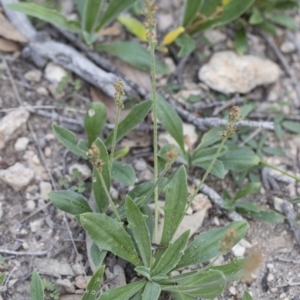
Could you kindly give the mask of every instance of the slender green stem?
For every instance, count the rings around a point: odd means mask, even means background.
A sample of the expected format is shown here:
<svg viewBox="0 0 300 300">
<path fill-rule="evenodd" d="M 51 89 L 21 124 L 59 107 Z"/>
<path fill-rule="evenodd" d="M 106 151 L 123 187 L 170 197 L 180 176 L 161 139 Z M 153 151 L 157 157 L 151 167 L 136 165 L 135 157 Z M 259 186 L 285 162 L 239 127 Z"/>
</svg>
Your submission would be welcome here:
<svg viewBox="0 0 300 300">
<path fill-rule="evenodd" d="M 265 161 L 262 161 L 261 159 L 260 163 L 264 165 L 281 173 L 291 178 L 292 178 L 297 181 L 300 182 L 300 178 L 289 173 L 281 169 L 277 168 L 277 167 L 270 164 Z"/>
<path fill-rule="evenodd" d="M 154 158 L 154 182 L 157 182 L 158 178 L 158 154 L 157 135 L 158 137 L 157 130 L 157 102 L 156 87 L 155 64 L 155 46 L 154 42 L 150 37 L 149 42 L 149 44 L 151 64 L 151 70 L 152 92 L 152 99 L 153 121 L 153 144 L 154 152 L 153 150 Z M 158 186 L 156 185 L 154 189 L 155 214 L 154 234 L 153 238 L 154 242 L 158 243 L 157 239 L 158 229 Z"/>
<path fill-rule="evenodd" d="M 103 175 L 100 171 L 98 172 L 100 179 L 100 180 L 106 195 L 113 210 L 119 222 L 121 222 L 121 219 L 118 213 L 115 205 L 111 197 L 104 180 Z"/>
<path fill-rule="evenodd" d="M 186 208 L 186 212 L 192 203 L 195 197 L 201 188 L 206 179 L 208 175 L 211 171 L 216 161 L 219 156 L 222 149 L 227 139 L 227 137 L 224 137 L 221 142 L 209 166 L 196 189 L 195 190 L 192 196 L 191 196 Z"/>
<path fill-rule="evenodd" d="M 112 169 L 113 158 L 114 160 L 114 154 L 116 142 L 117 133 L 119 120 L 120 113 L 121 109 L 119 105 L 117 105 L 117 111 L 115 123 L 115 127 L 113 133 L 113 137 L 111 149 L 110 160 L 110 173 Z"/>
</svg>

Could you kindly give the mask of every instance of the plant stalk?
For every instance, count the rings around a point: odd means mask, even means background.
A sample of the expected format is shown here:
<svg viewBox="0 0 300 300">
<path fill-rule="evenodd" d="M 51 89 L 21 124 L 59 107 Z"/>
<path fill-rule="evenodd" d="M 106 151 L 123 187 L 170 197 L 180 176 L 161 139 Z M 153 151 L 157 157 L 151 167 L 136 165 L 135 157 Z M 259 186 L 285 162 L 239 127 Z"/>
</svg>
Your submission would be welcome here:
<svg viewBox="0 0 300 300">
<path fill-rule="evenodd" d="M 120 113 L 121 109 L 119 105 L 117 105 L 117 110 L 115 122 L 115 126 L 113 136 L 112 144 L 111 148 L 110 161 L 110 173 L 112 170 L 112 165 L 114 157 L 114 153 L 115 149 L 116 141 L 118 126 Z"/>
</svg>

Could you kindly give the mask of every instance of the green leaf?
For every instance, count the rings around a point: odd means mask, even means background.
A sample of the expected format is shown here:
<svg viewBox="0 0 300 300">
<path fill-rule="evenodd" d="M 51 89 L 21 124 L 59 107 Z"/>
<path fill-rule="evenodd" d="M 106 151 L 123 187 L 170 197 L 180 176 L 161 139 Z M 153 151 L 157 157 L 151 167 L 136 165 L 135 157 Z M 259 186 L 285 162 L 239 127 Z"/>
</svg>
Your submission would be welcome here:
<svg viewBox="0 0 300 300">
<path fill-rule="evenodd" d="M 206 148 L 214 144 L 222 139 L 221 132 L 223 131 L 222 128 L 218 127 L 214 127 L 208 131 L 202 136 L 201 141 L 197 148 L 197 152 L 199 148 Z"/>
<path fill-rule="evenodd" d="M 249 24 L 254 25 L 260 24 L 260 23 L 264 22 L 264 19 L 259 9 L 255 7 L 254 7 L 251 15 L 249 20 Z"/>
<path fill-rule="evenodd" d="M 145 280 L 141 280 L 136 282 L 135 282 L 110 290 L 107 291 L 101 294 L 101 296 L 96 300 L 127 300 L 134 295 L 141 289 L 145 286 L 146 282 Z"/>
<path fill-rule="evenodd" d="M 149 100 L 135 105 L 129 113 L 118 125 L 117 135 L 116 142 L 120 140 L 133 129 L 146 117 L 152 105 L 152 102 L 153 101 Z M 113 138 L 113 132 L 111 132 L 109 136 L 107 138 L 105 142 L 105 144 L 107 147 L 111 146 Z"/>
<path fill-rule="evenodd" d="M 81 18 L 82 18 L 84 9 L 85 1 L 86 0 L 74 0 L 74 1 L 76 5 L 76 7 L 78 11 Z"/>
<path fill-rule="evenodd" d="M 150 281 L 151 279 L 150 272 L 150 268 L 148 267 L 143 266 L 139 266 L 134 269 L 137 273 L 138 273 L 146 278 Z"/>
<path fill-rule="evenodd" d="M 259 28 L 265 31 L 274 35 L 278 34 L 277 33 L 277 29 L 276 26 L 275 26 L 271 23 L 267 21 L 265 21 L 257 25 Z"/>
<path fill-rule="evenodd" d="M 294 19 L 284 14 L 277 12 L 279 13 L 277 13 L 273 11 L 271 13 L 267 13 L 266 16 L 267 19 L 272 22 L 278 25 L 285 27 L 289 29 L 294 30 L 296 29 L 296 24 Z"/>
<path fill-rule="evenodd" d="M 116 43 L 96 45 L 95 48 L 98 51 L 104 51 L 110 53 L 115 56 L 116 56 L 123 61 L 135 67 L 144 71 L 150 72 L 151 68 L 150 56 L 148 51 L 145 47 L 138 43 L 134 42 L 118 42 Z M 156 68 L 156 72 L 165 75 L 169 73 L 167 65 L 156 58 L 155 62 Z"/>
<path fill-rule="evenodd" d="M 150 235 L 146 221 L 147 216 L 143 215 L 140 210 L 130 197 L 127 195 L 125 200 L 126 210 L 127 219 L 129 224 L 129 227 L 132 231 L 141 257 L 143 262 L 144 266 L 149 267 L 151 266 L 152 253 L 151 248 L 151 244 Z"/>
<path fill-rule="evenodd" d="M 5 273 L 0 273 L 0 288 L 3 284 L 6 276 Z"/>
<path fill-rule="evenodd" d="M 209 269 L 210 270 L 216 270 L 222 272 L 227 282 L 232 281 L 236 281 L 240 280 L 242 273 L 244 269 L 245 260 L 243 259 L 235 259 L 235 260 L 227 264 L 222 265 L 218 266 L 214 266 Z"/>
<path fill-rule="evenodd" d="M 291 200 L 290 199 L 290 203 L 296 204 L 300 203 L 300 198 L 295 198 Z"/>
<path fill-rule="evenodd" d="M 283 123 L 282 121 L 282 126 L 287 130 L 294 133 L 300 133 L 300 123 L 298 122 L 288 121 L 284 121 Z"/>
<path fill-rule="evenodd" d="M 88 138 L 88 148 L 90 148 L 92 144 L 101 133 L 103 130 L 105 126 L 107 117 L 107 114 L 105 105 L 99 102 L 95 103 L 96 102 L 92 102 L 89 106 L 86 113 L 84 120 L 84 128 Z"/>
<path fill-rule="evenodd" d="M 99 210 L 99 212 L 105 212 L 105 210 L 108 204 L 108 200 L 102 184 L 100 178 L 99 172 L 95 166 L 93 168 L 93 176 L 92 185 L 96 203 Z M 105 146 L 103 142 L 103 141 L 98 138 L 94 141 L 94 143 L 99 150 L 99 158 L 102 162 L 102 173 L 104 181 L 108 191 L 110 191 L 111 179 L 110 175 L 109 158 L 106 147 Z"/>
<path fill-rule="evenodd" d="M 52 128 L 57 139 L 69 150 L 76 155 L 81 157 L 85 159 L 87 159 L 87 156 L 85 151 L 77 144 L 77 140 L 75 134 L 72 132 L 63 127 L 54 124 L 53 123 Z"/>
<path fill-rule="evenodd" d="M 177 264 L 184 253 L 184 249 L 185 249 L 189 238 L 190 230 L 186 230 L 175 242 L 170 242 L 168 247 L 157 263 L 155 263 L 155 266 L 152 272 L 153 277 L 154 276 L 160 274 L 167 274 L 176 267 Z"/>
<path fill-rule="evenodd" d="M 80 220 L 82 225 L 87 232 L 87 233 L 100 249 L 112 252 L 116 255 L 121 257 L 137 266 L 141 264 L 136 252 L 132 241 L 129 235 L 123 227 L 122 223 L 118 222 L 110 217 L 106 215 L 98 213 L 86 213 L 80 215 Z"/>
<path fill-rule="evenodd" d="M 95 266 L 100 267 L 102 264 L 106 256 L 107 252 L 99 249 L 99 247 L 94 243 L 92 243 L 92 245 L 90 249 L 90 253 L 91 257 L 92 260 L 95 265 Z"/>
<path fill-rule="evenodd" d="M 219 146 L 212 146 L 214 147 L 204 148 L 199 148 L 196 150 L 194 152 L 192 156 L 192 163 L 211 162 L 216 153 L 217 153 Z M 219 156 L 221 156 L 227 152 L 228 150 L 229 149 L 225 146 L 223 146 L 220 152 Z"/>
<path fill-rule="evenodd" d="M 54 10 L 43 6 L 37 5 L 34 3 L 12 3 L 7 5 L 7 8 L 24 13 L 32 17 L 35 17 L 46 22 L 48 22 L 54 25 L 73 32 L 80 33 L 80 26 L 78 21 L 70 20 L 65 17 L 65 16 Z"/>
<path fill-rule="evenodd" d="M 213 175 L 219 178 L 223 179 L 225 176 L 225 169 L 223 163 L 219 160 L 217 159 L 214 164 L 210 172 Z M 197 161 L 192 163 L 196 166 L 199 166 L 204 169 L 207 170 L 210 164 L 210 161 L 205 161 L 199 162 Z"/>
<path fill-rule="evenodd" d="M 118 16 L 118 21 L 130 32 L 141 40 L 145 42 L 147 41 L 147 31 L 144 25 L 138 20 L 134 18 L 125 16 L 120 16 L 119 18 Z"/>
<path fill-rule="evenodd" d="M 183 13 L 182 26 L 185 27 L 193 22 L 196 17 L 197 13 L 200 9 L 201 6 L 203 2 L 203 0 L 196 1 L 194 0 L 186 0 L 185 2 L 184 9 Z"/>
<path fill-rule="evenodd" d="M 4 262 L 3 256 L 0 254 L 0 264 L 3 264 Z"/>
<path fill-rule="evenodd" d="M 162 235 L 161 244 L 167 245 L 172 239 L 185 214 L 185 209 L 187 202 L 188 193 L 187 184 L 187 177 L 185 168 L 182 165 L 177 171 L 174 176 L 170 183 L 168 184 L 164 209 L 165 215 L 164 222 L 164 226 Z"/>
<path fill-rule="evenodd" d="M 223 292 L 226 282 L 223 275 L 220 271 L 214 270 L 209 270 L 201 273 L 189 280 L 178 285 L 172 286 L 163 286 L 162 290 L 179 292 L 180 293 L 189 295 L 195 297 L 200 297 L 206 299 L 214 299 Z"/>
<path fill-rule="evenodd" d="M 195 300 L 195 297 L 183 294 L 179 292 L 170 292 L 172 296 L 173 296 L 175 300 Z"/>
<path fill-rule="evenodd" d="M 161 293 L 161 289 L 160 285 L 154 282 L 147 282 L 146 286 L 145 287 L 144 291 L 142 295 L 142 300 L 155 300 L 159 299 L 160 293 Z"/>
<path fill-rule="evenodd" d="M 97 27 L 96 31 L 98 31 L 99 30 L 110 22 L 114 20 L 119 14 L 127 10 L 134 5 L 137 0 L 111 0 L 108 5 L 102 17 L 100 22 Z"/>
<path fill-rule="evenodd" d="M 175 110 L 162 96 L 158 94 L 157 97 L 157 106 L 158 104 L 157 110 L 158 118 L 159 120 L 167 131 L 175 140 L 178 144 L 182 151 L 185 152 L 184 145 L 184 140 L 182 122 L 181 118 L 179 116 Z"/>
<path fill-rule="evenodd" d="M 228 230 L 232 230 L 236 231 L 236 237 L 235 242 L 231 245 L 233 246 L 241 239 L 245 236 L 248 226 L 247 222 L 243 221 L 237 221 L 231 223 L 224 228 L 216 229 L 211 230 L 200 234 L 193 242 L 189 244 L 177 267 L 178 268 L 182 267 L 201 263 L 207 261 L 224 253 L 224 252 L 220 250 L 222 240 L 228 231 Z"/>
<path fill-rule="evenodd" d="M 250 183 L 245 185 L 240 189 L 239 190 L 236 194 L 234 198 L 234 201 L 239 200 L 237 199 L 243 198 L 255 192 L 260 188 L 261 184 L 258 182 L 254 183 Z"/>
<path fill-rule="evenodd" d="M 84 6 L 82 17 L 81 25 L 82 27 L 83 35 L 87 44 L 90 44 L 94 42 L 97 38 L 97 33 L 96 28 L 98 24 L 98 19 L 102 12 L 104 8 L 105 3 L 101 0 L 86 0 Z"/>
<path fill-rule="evenodd" d="M 227 152 L 219 158 L 223 163 L 225 168 L 231 170 L 243 170 L 258 165 L 260 161 L 259 157 L 249 148 L 247 147 L 242 147 L 240 148 L 234 149 Z"/>
<path fill-rule="evenodd" d="M 43 300 L 44 298 L 44 290 L 41 278 L 40 277 L 36 270 L 34 270 L 32 274 L 32 277 L 30 287 L 30 300 Z"/>
<path fill-rule="evenodd" d="M 285 152 L 281 149 L 276 147 L 264 147 L 262 148 L 263 152 L 266 152 L 264 153 L 272 155 L 277 156 L 285 156 Z"/>
<path fill-rule="evenodd" d="M 243 296 L 242 300 L 253 300 L 253 299 L 249 293 L 248 291 L 245 291 L 243 295 Z"/>
<path fill-rule="evenodd" d="M 186 34 L 181 34 L 175 41 L 176 45 L 180 47 L 180 52 L 179 50 L 178 57 L 180 58 L 185 57 L 191 54 L 195 49 L 196 45 L 195 41 L 190 35 Z"/>
<path fill-rule="evenodd" d="M 252 203 L 244 201 L 236 201 L 238 202 L 234 203 L 234 207 L 242 213 L 246 213 L 250 211 L 257 213 L 261 212 L 260 211 L 260 208 L 256 205 Z"/>
<path fill-rule="evenodd" d="M 283 223 L 285 219 L 286 218 L 282 215 L 273 211 L 269 210 L 260 210 L 259 214 L 251 211 L 247 212 L 247 217 L 249 217 L 258 220 L 273 223 Z"/>
<path fill-rule="evenodd" d="M 130 147 L 124 147 L 114 152 L 114 160 L 121 159 L 125 157 L 130 151 Z"/>
<path fill-rule="evenodd" d="M 245 28 L 243 27 L 242 27 L 236 31 L 235 39 L 234 44 L 234 45 L 236 52 L 240 55 L 244 54 L 247 50 L 248 46 L 247 37 L 247 33 Z"/>
<path fill-rule="evenodd" d="M 49 193 L 49 198 L 52 203 L 58 208 L 63 211 L 64 211 L 73 215 L 76 215 L 88 212 L 92 212 L 92 210 L 89 205 L 87 199 L 81 195 L 71 190 L 67 190 L 65 191 L 54 191 Z"/>
<path fill-rule="evenodd" d="M 274 8 L 284 10 L 288 10 L 296 8 L 299 8 L 299 3 L 297 1 L 289 0 L 291 1 L 287 0 L 282 0 L 284 1 L 280 1 L 276 3 L 275 2 Z"/>
<path fill-rule="evenodd" d="M 111 176 L 116 180 L 121 183 L 131 186 L 134 185 L 136 178 L 135 169 L 134 171 L 133 167 L 125 163 L 117 161 L 113 161 L 112 168 Z"/>
<path fill-rule="evenodd" d="M 96 295 L 99 290 L 100 286 L 103 276 L 105 268 L 105 266 L 102 266 L 94 273 L 92 277 L 89 281 L 85 292 L 82 298 L 82 300 L 96 300 Z"/>
</svg>

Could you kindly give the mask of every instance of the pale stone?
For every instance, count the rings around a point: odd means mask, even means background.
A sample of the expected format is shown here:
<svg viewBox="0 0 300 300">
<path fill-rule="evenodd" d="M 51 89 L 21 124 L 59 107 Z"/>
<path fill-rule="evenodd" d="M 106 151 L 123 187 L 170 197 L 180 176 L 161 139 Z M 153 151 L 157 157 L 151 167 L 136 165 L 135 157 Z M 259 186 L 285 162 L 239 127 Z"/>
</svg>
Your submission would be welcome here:
<svg viewBox="0 0 300 300">
<path fill-rule="evenodd" d="M 81 276 L 77 276 L 75 279 L 75 283 L 76 287 L 77 287 L 81 289 L 85 289 L 87 285 L 87 282 L 84 276 L 80 275 Z"/>
<path fill-rule="evenodd" d="M 221 31 L 214 29 L 207 29 L 209 30 L 205 30 L 203 36 L 208 40 L 210 44 L 214 45 L 224 41 L 226 40 L 226 35 L 221 32 Z"/>
<path fill-rule="evenodd" d="M 5 115 L 0 121 L 0 150 L 4 148 L 5 144 L 9 141 L 15 138 L 26 130 L 26 123 L 29 117 L 29 112 L 25 110 L 21 109 L 17 109 Z"/>
<path fill-rule="evenodd" d="M 0 222 L 2 218 L 3 217 L 3 213 L 2 202 L 0 202 Z"/>
<path fill-rule="evenodd" d="M 66 292 L 71 294 L 75 293 L 75 288 L 73 284 L 72 284 L 70 280 L 66 279 L 58 279 L 56 282 L 56 284 L 64 288 Z"/>
<path fill-rule="evenodd" d="M 52 190 L 52 185 L 48 182 L 43 181 L 41 182 L 40 183 L 40 195 L 42 199 L 47 200 L 49 199 L 48 195 Z"/>
<path fill-rule="evenodd" d="M 287 54 L 290 53 L 294 52 L 296 49 L 296 47 L 294 43 L 290 41 L 285 41 L 281 44 L 280 49 L 282 52 Z"/>
<path fill-rule="evenodd" d="M 272 273 L 268 273 L 270 274 L 267 276 L 267 281 L 270 282 L 274 281 L 274 279 L 275 279 L 273 274 Z"/>
<path fill-rule="evenodd" d="M 281 213 L 284 213 L 283 207 L 283 203 L 285 202 L 284 200 L 278 197 L 274 197 L 274 206 L 275 210 Z"/>
<path fill-rule="evenodd" d="M 48 90 L 44 87 L 41 86 L 36 88 L 36 92 L 40 95 L 44 96 L 48 96 L 49 95 Z"/>
<path fill-rule="evenodd" d="M 42 219 L 36 219 L 38 220 L 31 221 L 29 224 L 31 231 L 31 232 L 35 233 L 42 227 L 44 220 Z"/>
<path fill-rule="evenodd" d="M 276 82 L 279 78 L 280 74 L 280 70 L 279 66 L 270 60 L 250 55 L 240 56 L 231 51 L 216 52 L 207 64 L 203 65 L 199 71 L 199 79 L 208 85 L 212 89 L 225 94 L 238 93 L 247 93 L 257 86 L 269 84 Z"/>
<path fill-rule="evenodd" d="M 76 275 L 83 275 L 85 272 L 84 266 L 82 264 L 78 263 L 77 263 L 73 265 L 72 264 L 72 269 L 73 269 Z"/>
<path fill-rule="evenodd" d="M 81 173 L 83 178 L 87 178 L 91 177 L 92 173 L 90 168 L 85 164 L 82 164 L 76 163 L 72 165 L 69 168 L 69 174 L 72 174 L 73 170 L 76 169 Z"/>
<path fill-rule="evenodd" d="M 240 244 L 236 244 L 232 249 L 233 254 L 237 257 L 242 258 L 244 257 L 245 251 L 245 247 L 241 246 Z"/>
<path fill-rule="evenodd" d="M 61 276 L 74 276 L 74 273 L 71 267 L 68 263 L 49 258 L 44 257 L 42 258 L 35 258 L 33 261 L 33 268 L 35 268 L 38 272 L 40 274 L 44 275 L 53 276 L 57 278 L 61 278 Z"/>
<path fill-rule="evenodd" d="M 211 204 L 207 196 L 203 194 L 200 193 L 196 195 L 192 203 L 192 207 L 194 211 L 199 211 L 204 209 L 207 210 L 207 207 L 210 206 L 211 206 Z"/>
<path fill-rule="evenodd" d="M 67 71 L 58 65 L 55 64 L 51 62 L 49 62 L 46 67 L 45 72 L 45 78 L 51 82 L 54 83 L 59 83 L 66 75 L 67 77 Z"/>
<path fill-rule="evenodd" d="M 34 69 L 29 71 L 24 74 L 24 78 L 28 81 L 35 82 L 39 82 L 41 81 L 42 73 L 40 70 Z"/>
<path fill-rule="evenodd" d="M 12 187 L 15 191 L 19 191 L 27 187 L 33 179 L 34 177 L 34 173 L 31 169 L 27 168 L 23 165 L 21 163 L 17 162 L 17 163 L 7 169 L 3 170 L 0 170 L 0 178 L 3 182 Z"/>
<path fill-rule="evenodd" d="M 135 169 L 135 170 L 139 171 L 143 171 L 147 169 L 147 165 L 146 161 L 142 158 L 138 158 L 140 159 L 135 159 L 133 165 Z"/>
<path fill-rule="evenodd" d="M 36 205 L 34 200 L 27 200 L 26 203 L 26 209 L 30 212 L 34 210 Z"/>
<path fill-rule="evenodd" d="M 19 138 L 18 138 L 14 146 L 15 150 L 18 151 L 22 151 L 26 150 L 27 146 L 29 142 L 29 139 L 26 137 L 21 137 Z"/>
<path fill-rule="evenodd" d="M 236 295 L 237 293 L 236 288 L 233 286 L 232 285 L 229 289 L 230 294 L 232 295 Z"/>
</svg>

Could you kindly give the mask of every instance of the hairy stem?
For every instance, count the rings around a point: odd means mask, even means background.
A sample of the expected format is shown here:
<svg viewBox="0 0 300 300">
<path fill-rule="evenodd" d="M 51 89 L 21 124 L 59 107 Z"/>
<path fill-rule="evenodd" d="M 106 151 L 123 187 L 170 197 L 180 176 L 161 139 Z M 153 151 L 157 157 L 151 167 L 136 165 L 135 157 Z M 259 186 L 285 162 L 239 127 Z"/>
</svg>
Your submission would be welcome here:
<svg viewBox="0 0 300 300">
<path fill-rule="evenodd" d="M 113 137 L 111 149 L 110 160 L 110 173 L 112 169 L 112 166 L 114 155 L 115 148 L 117 135 L 118 126 L 120 113 L 121 109 L 119 105 L 117 105 L 117 111 L 115 123 L 115 127 L 113 133 Z"/>
</svg>

